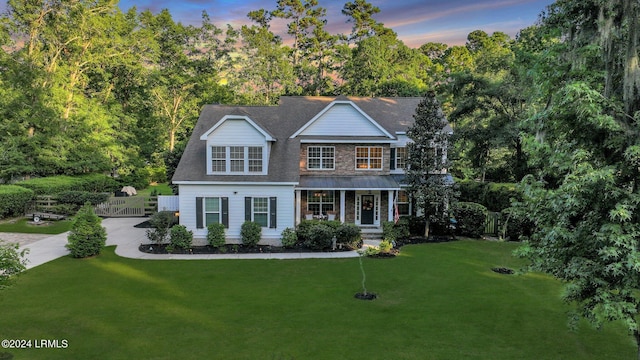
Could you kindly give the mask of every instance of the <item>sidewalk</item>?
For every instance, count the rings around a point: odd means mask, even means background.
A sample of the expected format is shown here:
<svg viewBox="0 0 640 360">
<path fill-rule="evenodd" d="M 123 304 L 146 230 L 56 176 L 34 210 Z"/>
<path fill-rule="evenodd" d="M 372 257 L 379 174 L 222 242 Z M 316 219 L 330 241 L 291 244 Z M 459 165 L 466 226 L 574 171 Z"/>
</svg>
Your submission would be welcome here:
<svg viewBox="0 0 640 360">
<path fill-rule="evenodd" d="M 133 227 L 146 219 L 143 218 L 108 218 L 103 220 L 102 224 L 107 230 L 107 246 L 116 245 L 115 253 L 122 257 L 149 260 L 204 260 L 233 259 L 297 259 L 320 258 L 350 258 L 359 256 L 356 251 L 324 253 L 275 253 L 253 254 L 209 254 L 197 255 L 175 254 L 153 254 L 143 253 L 138 250 L 139 245 L 149 243 L 146 234 L 146 229 Z M 68 232 L 46 238 L 20 247 L 20 249 L 30 249 L 26 257 L 28 259 L 27 268 L 31 268 L 64 256 L 68 255 L 68 251 L 65 247 L 67 240 Z"/>
</svg>

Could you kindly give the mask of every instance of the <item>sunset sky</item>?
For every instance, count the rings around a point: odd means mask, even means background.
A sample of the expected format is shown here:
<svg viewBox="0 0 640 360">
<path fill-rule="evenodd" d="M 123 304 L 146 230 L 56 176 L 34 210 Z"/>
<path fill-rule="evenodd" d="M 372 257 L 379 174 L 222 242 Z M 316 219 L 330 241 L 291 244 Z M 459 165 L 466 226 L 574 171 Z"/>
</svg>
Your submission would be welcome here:
<svg viewBox="0 0 640 360">
<path fill-rule="evenodd" d="M 393 29 L 408 46 L 415 47 L 427 42 L 442 42 L 451 45 L 461 45 L 465 43 L 467 34 L 475 30 L 483 30 L 490 34 L 495 31 L 502 31 L 514 37 L 520 29 L 533 25 L 542 11 L 554 1 L 548 0 L 416 0 L 369 0 L 370 3 L 380 8 L 381 12 L 375 16 L 376 20 Z M 206 10 L 216 26 L 225 27 L 227 23 L 235 27 L 249 22 L 246 15 L 249 11 L 261 9 L 272 10 L 276 7 L 277 0 L 246 0 L 242 1 L 224 0 L 122 0 L 119 5 L 123 11 L 135 6 L 140 10 L 150 9 L 154 14 L 164 8 L 168 8 L 176 21 L 186 24 L 200 24 L 202 10 Z M 319 0 L 320 6 L 327 8 L 328 31 L 333 34 L 350 32 L 351 24 L 346 23 L 347 17 L 341 14 L 341 10 L 346 0 Z M 284 24 L 272 24 L 273 32 L 284 34 Z M 6 1 L 1 2 L 0 10 L 6 9 Z"/>
</svg>

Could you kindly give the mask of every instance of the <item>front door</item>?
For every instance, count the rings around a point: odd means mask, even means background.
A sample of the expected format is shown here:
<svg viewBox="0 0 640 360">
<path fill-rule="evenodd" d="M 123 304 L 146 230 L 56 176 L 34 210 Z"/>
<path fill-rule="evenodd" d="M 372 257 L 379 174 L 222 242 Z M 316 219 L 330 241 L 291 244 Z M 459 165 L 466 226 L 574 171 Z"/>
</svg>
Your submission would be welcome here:
<svg viewBox="0 0 640 360">
<path fill-rule="evenodd" d="M 361 225 L 374 225 L 374 211 L 375 213 L 374 204 L 374 195 L 361 195 Z"/>
</svg>

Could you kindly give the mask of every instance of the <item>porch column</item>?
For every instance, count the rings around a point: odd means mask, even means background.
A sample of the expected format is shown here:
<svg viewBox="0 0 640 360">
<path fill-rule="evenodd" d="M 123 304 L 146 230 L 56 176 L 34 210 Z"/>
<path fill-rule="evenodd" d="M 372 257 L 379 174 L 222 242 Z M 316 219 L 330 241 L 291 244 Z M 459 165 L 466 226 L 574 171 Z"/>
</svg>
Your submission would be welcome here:
<svg viewBox="0 0 640 360">
<path fill-rule="evenodd" d="M 394 217 L 394 192 L 393 190 L 389 190 L 388 193 L 388 216 L 387 221 L 393 221 Z"/>
<path fill-rule="evenodd" d="M 299 224 L 301 220 L 301 190 L 295 190 L 295 225 Z"/>
<path fill-rule="evenodd" d="M 346 195 L 345 197 L 346 191 L 344 190 L 340 190 L 340 219 L 341 223 L 344 223 L 345 221 L 345 215 L 346 209 L 345 205 L 346 199 Z"/>
</svg>

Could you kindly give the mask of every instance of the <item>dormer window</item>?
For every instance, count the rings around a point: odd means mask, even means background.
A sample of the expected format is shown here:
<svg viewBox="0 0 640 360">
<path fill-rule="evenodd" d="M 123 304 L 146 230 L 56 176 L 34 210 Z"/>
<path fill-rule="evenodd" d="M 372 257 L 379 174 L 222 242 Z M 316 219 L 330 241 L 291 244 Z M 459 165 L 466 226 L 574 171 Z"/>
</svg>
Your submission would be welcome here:
<svg viewBox="0 0 640 360">
<path fill-rule="evenodd" d="M 212 173 L 250 174 L 254 173 L 261 174 L 264 172 L 264 168 L 263 147 L 257 146 L 211 146 L 211 169 Z"/>
</svg>

